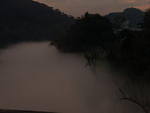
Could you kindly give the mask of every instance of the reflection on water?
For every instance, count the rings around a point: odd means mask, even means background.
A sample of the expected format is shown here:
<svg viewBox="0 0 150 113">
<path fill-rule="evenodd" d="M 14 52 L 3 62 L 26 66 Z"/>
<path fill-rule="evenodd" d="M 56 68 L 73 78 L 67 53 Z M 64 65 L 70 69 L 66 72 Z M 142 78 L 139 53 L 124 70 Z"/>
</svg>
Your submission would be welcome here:
<svg viewBox="0 0 150 113">
<path fill-rule="evenodd" d="M 120 103 L 116 94 L 116 90 L 115 86 L 112 81 L 112 76 L 108 63 L 104 62 L 101 63 L 99 68 L 94 71 L 87 67 L 85 67 L 85 60 L 81 56 L 70 54 L 64 54 L 60 53 L 53 47 L 49 46 L 49 42 L 44 42 L 40 43 L 24 43 L 16 45 L 4 50 L 1 50 L 0 61 L 0 108 L 13 109 L 33 110 L 62 112 L 67 113 L 132 113 L 136 111 L 129 108 L 134 106 L 127 103 Z"/>
</svg>

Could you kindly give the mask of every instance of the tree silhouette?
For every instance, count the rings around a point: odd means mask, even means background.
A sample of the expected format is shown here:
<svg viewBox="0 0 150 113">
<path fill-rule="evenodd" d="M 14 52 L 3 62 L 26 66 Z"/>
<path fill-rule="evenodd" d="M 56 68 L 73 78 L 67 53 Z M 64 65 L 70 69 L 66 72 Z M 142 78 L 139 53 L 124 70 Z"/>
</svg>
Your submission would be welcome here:
<svg viewBox="0 0 150 113">
<path fill-rule="evenodd" d="M 145 83 L 144 81 L 140 80 L 141 81 L 127 80 L 123 86 L 119 87 L 120 96 L 120 100 L 122 101 L 126 101 L 133 104 L 138 107 L 144 112 L 142 113 L 149 113 L 150 111 L 150 105 L 149 90 L 149 83 Z"/>
<path fill-rule="evenodd" d="M 106 43 L 111 42 L 112 42 L 113 36 L 112 26 L 111 25 L 107 19 L 97 14 L 91 14 L 87 13 L 82 17 L 77 19 L 75 24 L 73 24 L 66 35 L 63 40 L 64 40 L 65 44 L 64 45 L 68 46 L 68 50 L 69 48 L 73 49 L 77 49 L 75 50 L 71 50 L 74 51 L 84 51 L 90 49 L 88 48 L 93 48 L 98 46 L 100 47 L 107 48 L 108 44 Z"/>
<path fill-rule="evenodd" d="M 93 59 L 97 59 L 100 55 L 104 54 L 104 50 L 108 53 L 109 53 L 112 46 L 113 40 L 114 40 L 114 36 L 111 23 L 104 17 L 103 17 L 98 14 L 89 14 L 87 11 L 84 16 L 77 18 L 75 23 L 71 26 L 66 35 L 60 40 L 55 41 L 55 43 L 60 50 L 71 52 L 79 52 L 84 53 L 85 58 L 88 59 L 90 65 L 96 61 Z M 91 61 L 89 60 L 90 58 L 91 60 Z"/>
</svg>

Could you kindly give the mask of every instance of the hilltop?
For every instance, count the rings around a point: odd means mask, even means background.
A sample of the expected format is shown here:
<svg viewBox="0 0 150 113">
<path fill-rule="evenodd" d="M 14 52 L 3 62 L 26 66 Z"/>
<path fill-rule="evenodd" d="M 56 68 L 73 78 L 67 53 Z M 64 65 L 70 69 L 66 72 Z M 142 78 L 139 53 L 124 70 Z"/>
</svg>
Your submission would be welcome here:
<svg viewBox="0 0 150 113">
<path fill-rule="evenodd" d="M 141 28 L 144 20 L 144 12 L 138 9 L 134 8 L 128 8 L 126 9 L 122 12 L 117 12 L 111 13 L 105 16 L 107 17 L 114 26 L 113 27 L 117 29 L 125 28 L 129 28 L 134 29 Z"/>
<path fill-rule="evenodd" d="M 10 43 L 14 43 L 22 41 L 37 41 L 52 40 L 59 37 L 62 33 L 64 33 L 73 22 L 74 21 L 73 17 L 70 16 L 65 14 L 57 9 L 55 9 L 44 4 L 40 3 L 30 0 L 1 0 L 0 7 L 0 43 L 1 45 L 5 45 Z"/>
</svg>

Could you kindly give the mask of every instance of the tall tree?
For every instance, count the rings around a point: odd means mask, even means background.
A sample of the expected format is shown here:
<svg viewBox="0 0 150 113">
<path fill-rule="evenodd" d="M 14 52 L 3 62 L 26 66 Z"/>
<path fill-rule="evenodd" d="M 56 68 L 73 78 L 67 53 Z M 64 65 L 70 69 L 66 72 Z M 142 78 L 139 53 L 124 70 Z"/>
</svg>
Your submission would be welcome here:
<svg viewBox="0 0 150 113">
<path fill-rule="evenodd" d="M 104 49 L 110 48 L 109 47 L 114 37 L 112 28 L 111 24 L 106 18 L 101 16 L 97 14 L 92 14 L 86 13 L 84 16 L 77 19 L 75 24 L 72 25 L 70 29 L 69 29 L 67 34 L 64 38 L 62 42 L 62 49 L 64 45 L 65 46 L 72 51 L 87 51 L 92 48 L 95 48 L 100 47 Z"/>
</svg>

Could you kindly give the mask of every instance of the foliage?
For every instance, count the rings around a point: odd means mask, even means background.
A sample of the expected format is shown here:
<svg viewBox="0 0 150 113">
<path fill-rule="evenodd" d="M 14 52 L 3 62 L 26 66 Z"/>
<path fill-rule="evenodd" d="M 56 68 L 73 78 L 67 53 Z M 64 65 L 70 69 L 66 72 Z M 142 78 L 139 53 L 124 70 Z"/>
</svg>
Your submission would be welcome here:
<svg viewBox="0 0 150 113">
<path fill-rule="evenodd" d="M 83 17 L 76 19 L 76 20 L 75 24 L 72 25 L 63 39 L 63 40 L 58 41 L 58 45 L 60 46 L 60 49 L 69 49 L 66 51 L 82 52 L 87 51 L 92 48 L 101 48 L 106 49 L 110 47 L 114 37 L 111 24 L 109 22 L 107 19 L 97 14 L 92 14 L 86 13 Z"/>
</svg>

